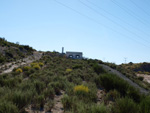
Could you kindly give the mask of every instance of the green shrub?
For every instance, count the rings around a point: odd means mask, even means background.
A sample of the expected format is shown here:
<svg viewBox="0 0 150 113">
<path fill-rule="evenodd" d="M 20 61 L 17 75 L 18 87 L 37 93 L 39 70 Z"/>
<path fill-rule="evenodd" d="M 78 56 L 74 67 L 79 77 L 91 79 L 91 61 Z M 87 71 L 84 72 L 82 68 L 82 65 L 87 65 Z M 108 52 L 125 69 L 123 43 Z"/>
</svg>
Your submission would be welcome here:
<svg viewBox="0 0 150 113">
<path fill-rule="evenodd" d="M 120 97 L 120 93 L 116 90 L 111 90 L 106 94 L 105 101 L 114 101 Z"/>
<path fill-rule="evenodd" d="M 98 74 L 103 73 L 105 73 L 105 71 L 102 66 L 98 65 L 99 64 L 94 64 L 93 67 L 94 71 Z"/>
<path fill-rule="evenodd" d="M 71 110 L 72 108 L 73 101 L 72 101 L 71 97 L 67 96 L 69 95 L 63 95 L 65 96 L 61 99 L 64 109 L 64 111 Z"/>
<path fill-rule="evenodd" d="M 89 91 L 87 98 L 86 97 L 85 102 L 90 103 L 95 102 L 93 103 L 97 102 L 97 88 L 95 84 L 93 83 L 89 83 L 91 82 L 87 83 L 86 84 L 90 90 Z"/>
<path fill-rule="evenodd" d="M 32 91 L 28 91 L 30 90 L 24 92 L 20 91 L 18 91 L 16 90 L 12 95 L 11 97 L 10 97 L 12 101 L 19 109 L 20 110 L 21 110 L 27 105 L 31 102 L 32 96 L 33 96 Z"/>
<path fill-rule="evenodd" d="M 141 95 L 138 89 L 134 88 L 133 86 L 129 86 L 127 92 L 126 96 L 127 95 L 130 99 L 131 98 L 136 102 L 140 102 L 141 100 Z"/>
<path fill-rule="evenodd" d="M 40 67 L 43 67 L 44 65 L 44 63 L 40 62 L 38 63 Z"/>
<path fill-rule="evenodd" d="M 0 53 L 0 64 L 4 62 L 6 62 L 6 60 Z"/>
<path fill-rule="evenodd" d="M 24 68 L 23 66 L 23 71 L 29 71 L 31 68 L 32 67 L 26 66 Z"/>
<path fill-rule="evenodd" d="M 40 70 L 40 66 L 39 65 L 35 65 L 32 67 L 36 70 Z"/>
<path fill-rule="evenodd" d="M 45 98 L 44 100 L 44 95 L 38 95 L 37 94 L 36 99 L 37 108 L 42 108 L 43 109 L 44 108 Z"/>
<path fill-rule="evenodd" d="M 105 104 L 102 104 L 98 105 L 93 105 L 91 108 L 91 113 L 109 113 L 109 111 L 108 111 L 106 106 L 103 105 Z"/>
<path fill-rule="evenodd" d="M 16 105 L 15 105 L 11 102 L 6 101 L 4 100 L 0 100 L 0 113 L 19 113 L 19 111 Z"/>
<path fill-rule="evenodd" d="M 148 96 L 144 98 L 143 99 L 140 104 L 140 113 L 150 113 L 150 96 Z"/>
<path fill-rule="evenodd" d="M 79 77 L 78 76 L 73 74 L 71 74 L 67 75 L 67 77 L 68 81 L 73 83 L 76 84 L 81 84 L 83 80 Z"/>
<path fill-rule="evenodd" d="M 36 80 L 32 83 L 34 83 L 34 87 L 35 87 L 37 93 L 40 94 L 43 90 L 45 87 L 45 83 L 41 81 L 37 80 Z"/>
<path fill-rule="evenodd" d="M 112 110 L 113 113 L 139 113 L 139 108 L 137 104 L 131 99 L 127 97 L 123 98 L 121 98 L 116 100 L 116 102 L 113 107 Z"/>
<path fill-rule="evenodd" d="M 115 89 L 121 93 L 121 95 L 125 95 L 128 89 L 129 85 L 127 82 L 115 75 L 111 74 L 102 74 L 104 75 L 100 75 L 98 78 L 100 86 L 101 84 L 106 90 L 110 91 L 108 90 L 112 90 Z"/>
<path fill-rule="evenodd" d="M 54 105 L 54 101 L 50 99 L 49 101 L 48 99 L 48 101 L 44 106 L 45 111 L 47 112 L 51 112 L 51 108 L 52 109 Z"/>
<path fill-rule="evenodd" d="M 32 67 L 36 65 L 38 65 L 38 64 L 33 62 L 33 63 L 30 64 L 31 66 Z"/>
<path fill-rule="evenodd" d="M 43 92 L 45 98 L 54 99 L 55 92 L 54 91 L 53 87 L 49 86 L 48 85 L 48 89 L 47 87 Z"/>
<path fill-rule="evenodd" d="M 72 67 L 74 69 L 82 69 L 84 67 L 81 65 L 77 64 Z"/>
<path fill-rule="evenodd" d="M 53 87 L 55 92 L 55 94 L 59 95 L 60 93 L 61 87 L 62 87 L 60 82 L 52 82 L 48 84 L 48 87 Z"/>
</svg>

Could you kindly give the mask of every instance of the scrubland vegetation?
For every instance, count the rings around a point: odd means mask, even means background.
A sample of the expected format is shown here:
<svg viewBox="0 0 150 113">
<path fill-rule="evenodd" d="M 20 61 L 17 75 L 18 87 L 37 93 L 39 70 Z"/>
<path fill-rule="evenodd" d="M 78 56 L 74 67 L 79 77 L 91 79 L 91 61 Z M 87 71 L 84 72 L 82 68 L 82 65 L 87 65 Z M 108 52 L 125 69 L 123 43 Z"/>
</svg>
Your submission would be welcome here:
<svg viewBox="0 0 150 113">
<path fill-rule="evenodd" d="M 16 69 L 14 69 L 12 73 L 0 75 L 0 113 L 25 113 L 28 106 L 31 106 L 32 110 L 40 110 L 51 111 L 54 105 L 54 95 L 60 95 L 62 90 L 65 92 L 61 101 L 63 105 L 64 112 L 79 113 L 150 113 L 150 96 L 140 94 L 138 90 L 131 86 L 125 81 L 121 79 L 115 75 L 107 73 L 102 67 L 98 65 L 99 61 L 90 59 L 78 60 L 68 59 L 63 56 L 59 56 L 55 53 L 48 52 L 38 61 L 34 62 L 29 65 L 20 67 Z M 102 89 L 107 93 L 103 97 L 101 104 L 97 104 L 97 90 Z"/>
<path fill-rule="evenodd" d="M 30 47 L 27 45 L 21 45 L 9 42 L 3 38 L 0 37 L 0 65 L 5 63 L 7 62 L 11 62 L 19 59 L 24 58 L 29 55 L 32 55 L 33 53 L 33 51 L 36 51 L 31 47 Z"/>
<path fill-rule="evenodd" d="M 134 64 L 131 62 L 127 64 L 125 64 L 117 65 L 113 63 L 104 63 L 114 69 L 118 70 L 120 72 L 129 78 L 134 82 L 138 84 L 140 86 L 148 90 L 150 90 L 150 84 L 142 80 L 145 78 L 141 77 L 139 77 L 135 74 L 145 74 L 150 75 L 150 69 L 149 71 L 150 67 L 150 64 L 148 63 L 140 63 Z"/>
</svg>

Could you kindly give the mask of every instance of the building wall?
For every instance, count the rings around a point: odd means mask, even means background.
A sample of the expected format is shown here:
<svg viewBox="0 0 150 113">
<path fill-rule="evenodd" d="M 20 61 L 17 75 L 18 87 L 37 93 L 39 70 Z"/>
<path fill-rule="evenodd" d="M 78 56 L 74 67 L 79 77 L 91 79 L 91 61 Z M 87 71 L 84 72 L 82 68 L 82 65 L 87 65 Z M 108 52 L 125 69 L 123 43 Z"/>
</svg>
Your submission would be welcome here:
<svg viewBox="0 0 150 113">
<path fill-rule="evenodd" d="M 66 56 L 69 58 L 76 59 L 82 59 L 82 52 L 66 52 Z"/>
</svg>

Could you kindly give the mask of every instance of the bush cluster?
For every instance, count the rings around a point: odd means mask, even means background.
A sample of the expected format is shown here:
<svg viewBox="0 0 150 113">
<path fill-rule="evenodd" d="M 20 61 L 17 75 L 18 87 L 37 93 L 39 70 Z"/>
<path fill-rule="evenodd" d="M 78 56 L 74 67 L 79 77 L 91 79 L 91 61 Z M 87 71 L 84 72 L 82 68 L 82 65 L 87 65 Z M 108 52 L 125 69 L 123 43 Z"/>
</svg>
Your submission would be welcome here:
<svg viewBox="0 0 150 113">
<path fill-rule="evenodd" d="M 74 88 L 74 92 L 76 93 L 85 92 L 83 93 L 88 93 L 89 92 L 89 88 L 87 86 L 81 85 L 76 86 Z"/>
<path fill-rule="evenodd" d="M 8 74 L 4 74 L 0 76 L 0 112 L 5 113 L 25 113 L 25 110 L 30 104 L 33 111 L 35 110 L 39 111 L 46 110 L 46 112 L 50 112 L 54 105 L 54 97 L 62 94 L 63 91 L 65 94 L 62 99 L 62 102 L 65 112 L 76 113 L 136 113 L 150 113 L 150 100 L 149 96 L 143 96 L 133 87 L 132 87 L 126 82 L 115 75 L 109 74 L 103 70 L 103 68 L 98 65 L 99 61 L 90 59 L 91 60 L 76 60 L 68 59 L 64 57 L 60 57 L 58 53 L 54 53 L 48 52 L 40 60 L 33 63 L 29 66 L 21 67 L 23 71 L 22 73 L 18 73 L 14 72 Z M 101 104 L 97 104 L 97 92 L 100 88 L 105 89 L 106 95 L 105 93 L 101 99 L 105 101 Z M 37 70 L 32 67 L 36 66 L 36 65 L 40 66 L 40 70 Z M 112 101 L 111 107 L 107 104 Z"/>
<path fill-rule="evenodd" d="M 24 71 L 20 68 L 18 68 L 18 70 L 17 68 L 15 72 L 20 73 L 22 73 Z"/>
</svg>

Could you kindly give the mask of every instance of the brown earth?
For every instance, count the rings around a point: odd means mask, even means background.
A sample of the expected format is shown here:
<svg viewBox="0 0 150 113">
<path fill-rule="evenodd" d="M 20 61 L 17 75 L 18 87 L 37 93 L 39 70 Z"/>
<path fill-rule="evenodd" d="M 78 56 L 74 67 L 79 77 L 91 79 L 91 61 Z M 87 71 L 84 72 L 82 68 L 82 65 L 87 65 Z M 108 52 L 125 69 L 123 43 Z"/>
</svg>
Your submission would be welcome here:
<svg viewBox="0 0 150 113">
<path fill-rule="evenodd" d="M 137 74 L 138 77 L 143 77 L 144 79 L 142 80 L 148 83 L 150 83 L 150 75 L 142 74 Z"/>
</svg>

